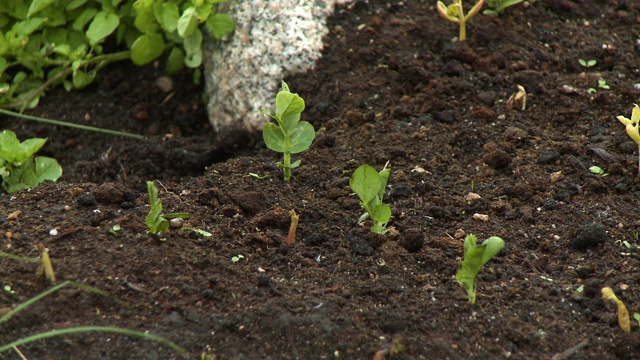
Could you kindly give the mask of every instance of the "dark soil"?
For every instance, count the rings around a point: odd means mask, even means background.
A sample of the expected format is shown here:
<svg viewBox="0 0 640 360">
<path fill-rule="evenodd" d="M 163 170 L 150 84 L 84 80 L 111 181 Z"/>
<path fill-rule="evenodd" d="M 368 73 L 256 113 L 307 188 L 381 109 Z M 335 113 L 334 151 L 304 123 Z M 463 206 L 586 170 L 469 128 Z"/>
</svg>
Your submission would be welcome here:
<svg viewBox="0 0 640 360">
<path fill-rule="evenodd" d="M 600 288 L 610 285 L 632 314 L 640 310 L 638 149 L 615 116 L 630 116 L 634 102 L 640 102 L 640 1 L 595 1 L 541 0 L 509 8 L 502 16 L 476 16 L 468 25 L 468 42 L 452 42 L 458 28 L 437 16 L 434 1 L 357 1 L 350 9 L 340 8 L 332 18 L 323 57 L 314 71 L 285 80 L 308 102 L 303 117 L 317 128 L 317 139 L 309 150 L 293 157 L 302 161 L 290 184 L 283 182 L 277 155 L 264 147 L 260 134 L 226 131 L 216 134 L 209 128 L 201 93 L 188 72 L 174 78 L 174 88 L 167 93 L 155 84 L 163 66 L 140 68 L 124 65 L 107 69 L 97 85 L 79 92 L 51 91 L 32 114 L 146 135 L 141 141 L 2 118 L 6 127 L 15 130 L 20 138 L 47 137 L 50 141 L 40 153 L 57 158 L 65 171 L 62 180 L 0 198 L 1 251 L 35 258 L 40 241 L 49 249 L 59 282 L 72 279 L 104 290 L 123 302 L 68 287 L 29 307 L 0 327 L 0 345 L 38 332 L 84 325 L 115 326 L 160 335 L 187 349 L 195 360 L 203 353 L 223 359 L 640 359 L 640 333 L 634 319 L 629 335 L 618 328 L 615 305 L 602 301 Z M 160 344 L 106 332 L 59 337 L 18 346 L 28 359 L 174 359 L 180 355 Z M 393 210 L 392 233 L 376 237 L 369 232 L 370 223 L 356 224 L 363 211 L 348 185 L 350 174 L 362 163 L 381 169 L 388 160 L 392 170 L 385 200 Z M 454 277 L 463 253 L 463 233 L 502 237 L 508 245 L 478 276 L 478 302 L 472 306 Z M 1 258 L 0 282 L 16 292 L 0 291 L 0 307 L 11 308 L 52 286 L 35 275 L 37 265 Z M 149 209 L 145 183 L 156 179 L 165 212 L 188 212 L 193 216 L 183 225 L 212 232 L 211 238 L 174 228 L 160 238 L 147 235 L 145 221 Z M 295 244 L 286 246 L 291 208 L 301 215 Z M 528 93 L 526 108 L 505 105 L 520 84 Z M 608 177 L 589 172 L 593 164 L 606 170 Z M 598 61 L 592 68 L 582 68 L 577 59 Z M 16 352 L 5 352 L 3 358 L 18 359 Z M 489 215 L 489 221 L 476 220 L 475 214 Z M 602 77 L 611 89 L 597 87 Z M 116 223 L 122 228 L 113 235 L 109 231 Z M 582 341 L 587 345 L 571 352 Z"/>
</svg>

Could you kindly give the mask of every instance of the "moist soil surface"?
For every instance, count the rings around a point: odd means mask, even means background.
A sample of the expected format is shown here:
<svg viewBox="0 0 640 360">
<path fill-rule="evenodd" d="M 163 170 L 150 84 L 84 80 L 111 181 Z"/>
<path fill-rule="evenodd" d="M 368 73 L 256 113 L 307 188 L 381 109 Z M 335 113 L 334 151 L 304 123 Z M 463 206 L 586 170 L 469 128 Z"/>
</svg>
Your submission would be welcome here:
<svg viewBox="0 0 640 360">
<path fill-rule="evenodd" d="M 615 304 L 602 300 L 601 287 L 610 286 L 632 314 L 640 312 L 638 147 L 627 135 L 616 115 L 630 117 L 633 104 L 640 101 L 640 1 L 539 1 L 513 6 L 498 16 L 479 15 L 469 21 L 467 42 L 454 41 L 459 28 L 437 16 L 434 1 L 385 2 L 364 0 L 335 10 L 321 59 L 313 71 L 284 80 L 307 101 L 302 118 L 313 124 L 318 136 L 309 150 L 292 156 L 303 161 L 288 184 L 276 164 L 282 156 L 265 148 L 260 134 L 229 129 L 215 133 L 209 126 L 200 87 L 188 70 L 174 77 L 167 88 L 161 64 L 140 68 L 121 64 L 104 70 L 98 83 L 80 92 L 50 91 L 31 114 L 145 135 L 144 141 L 3 118 L 3 127 L 14 130 L 20 139 L 45 136 L 49 141 L 39 154 L 56 158 L 65 170 L 61 180 L 0 198 L 1 251 L 14 255 L 36 259 L 38 242 L 48 247 L 58 284 L 71 279 L 111 294 L 109 298 L 68 285 L 0 324 L 2 345 L 37 333 L 76 326 L 113 326 L 162 336 L 187 350 L 185 355 L 159 343 L 123 335 L 95 332 L 57 337 L 17 346 L 27 359 L 200 359 L 202 354 L 214 359 L 640 359 L 640 333 L 633 317 L 630 334 L 619 328 Z M 348 184 L 355 168 L 367 163 L 379 170 L 388 162 L 392 173 L 383 199 L 393 212 L 387 235 L 374 235 L 369 220 L 357 224 L 363 210 Z M 53 286 L 37 274 L 37 263 L 0 257 L 0 306 L 6 311 Z M 462 259 L 465 234 L 474 233 L 480 241 L 494 235 L 505 239 L 506 247 L 482 269 L 477 280 L 477 302 L 472 305 L 454 276 Z M 160 236 L 148 235 L 145 219 L 150 210 L 146 183 L 155 180 L 165 213 L 188 212 L 192 217 Z M 301 215 L 294 244 L 286 245 L 291 209 Z M 514 96 L 520 84 L 527 91 L 526 105 Z M 581 66 L 579 59 L 597 61 L 593 67 Z M 1 358 L 18 359 L 16 351 L 7 351 Z M 599 166 L 607 175 L 591 173 L 591 166 Z"/>
</svg>

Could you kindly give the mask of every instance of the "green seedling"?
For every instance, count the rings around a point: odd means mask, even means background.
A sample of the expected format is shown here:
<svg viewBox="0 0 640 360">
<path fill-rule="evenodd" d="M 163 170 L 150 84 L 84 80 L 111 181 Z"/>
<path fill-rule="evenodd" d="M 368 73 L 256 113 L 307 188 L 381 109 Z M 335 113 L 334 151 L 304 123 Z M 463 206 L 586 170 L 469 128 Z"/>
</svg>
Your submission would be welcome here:
<svg viewBox="0 0 640 360">
<path fill-rule="evenodd" d="M 598 80 L 598 86 L 599 88 L 609 90 L 610 88 L 611 87 L 607 84 L 605 79 L 602 78 Z"/>
<path fill-rule="evenodd" d="M 20 142 L 13 131 L 5 130 L 0 133 L 0 174 L 2 178 L 2 187 L 8 193 L 13 193 L 23 189 L 28 189 L 33 188 L 45 181 L 55 181 L 61 177 L 62 173 L 62 169 L 56 160 L 48 157 L 40 156 L 34 157 L 34 154 L 42 148 L 48 139 L 33 138 Z"/>
<path fill-rule="evenodd" d="M 593 67 L 597 64 L 597 61 L 595 59 L 587 60 L 582 59 L 578 59 L 579 64 L 587 69 Z"/>
<path fill-rule="evenodd" d="M 45 90 L 61 84 L 67 90 L 83 88 L 92 83 L 101 69 L 113 62 L 129 60 L 138 65 L 147 64 L 167 53 L 167 71 L 174 72 L 185 66 L 195 68 L 201 65 L 203 57 L 203 37 L 204 28 L 216 40 L 226 39 L 234 29 L 234 23 L 230 16 L 216 11 L 216 4 L 225 0 L 126 0 L 98 1 L 12 0 L 3 2 L 0 6 L 0 107 L 19 109 L 35 107 Z M 127 50 L 114 52 L 110 50 L 123 48 Z"/>
<path fill-rule="evenodd" d="M 591 166 L 589 169 L 591 173 L 592 173 L 603 176 L 608 176 L 608 173 L 605 172 L 605 170 L 598 166 Z"/>
<path fill-rule="evenodd" d="M 441 1 L 437 1 L 437 9 L 440 15 L 445 19 L 453 23 L 459 24 L 459 41 L 466 41 L 466 23 L 474 16 L 478 13 L 484 4 L 484 0 L 480 0 L 473 6 L 469 12 L 465 15 L 462 0 L 453 0 L 452 4 L 447 6 Z"/>
<path fill-rule="evenodd" d="M 379 173 L 372 167 L 368 165 L 361 165 L 353 174 L 349 183 L 351 188 L 357 195 L 360 199 L 360 204 L 367 212 L 360 217 L 359 223 L 362 223 L 365 219 L 370 218 L 374 222 L 371 231 L 378 234 L 384 234 L 388 232 L 386 226 L 391 217 L 391 211 L 390 207 L 382 202 L 386 187 L 390 174 L 390 170 L 387 163 Z"/>
<path fill-rule="evenodd" d="M 492 9 L 483 10 L 483 14 L 488 15 L 494 14 L 501 13 L 507 8 L 519 4 L 525 0 L 486 0 L 487 5 Z"/>
<path fill-rule="evenodd" d="M 117 232 L 121 230 L 121 228 L 120 224 L 115 224 L 110 230 L 109 228 L 109 233 L 115 236 Z"/>
<path fill-rule="evenodd" d="M 235 257 L 234 255 L 231 259 L 232 262 L 235 263 L 239 262 L 242 259 L 244 259 L 244 256 L 242 255 L 236 255 Z"/>
<path fill-rule="evenodd" d="M 3 288 L 4 291 L 12 295 L 14 295 L 16 293 L 15 290 L 12 289 L 11 286 L 7 285 L 6 284 Z"/>
<path fill-rule="evenodd" d="M 634 316 L 634 318 L 638 323 L 639 327 L 640 325 L 640 314 L 638 313 L 634 313 L 633 318 Z"/>
<path fill-rule="evenodd" d="M 188 213 L 178 213 L 162 214 L 162 202 L 157 198 L 158 191 L 156 185 L 151 181 L 147 181 L 147 187 L 151 209 L 145 220 L 149 234 L 159 235 L 165 232 L 169 229 L 170 225 L 169 221 L 167 219 L 177 218 L 188 219 L 191 215 Z"/>
<path fill-rule="evenodd" d="M 588 88 L 587 91 L 587 93 L 591 94 L 589 95 L 593 95 L 598 91 L 594 88 Z"/>
<path fill-rule="evenodd" d="M 473 233 L 466 236 L 464 243 L 464 258 L 456 275 L 457 280 L 466 289 L 470 304 L 475 304 L 476 300 L 476 278 L 479 272 L 485 264 L 500 252 L 505 245 L 504 241 L 500 238 L 495 236 L 487 239 L 479 245 L 476 244 L 477 238 Z"/>
<path fill-rule="evenodd" d="M 284 155 L 283 161 L 276 164 L 283 169 L 285 182 L 290 182 L 291 174 L 291 170 L 299 166 L 301 161 L 291 162 L 291 154 L 299 153 L 309 148 L 315 137 L 315 131 L 312 125 L 305 121 L 300 121 L 300 116 L 305 107 L 305 101 L 297 94 L 291 93 L 287 84 L 283 80 L 281 90 L 276 97 L 276 112 L 274 113 L 268 110 L 262 110 L 262 113 L 269 116 L 277 122 L 270 122 L 264 125 L 263 130 L 263 138 L 266 146 L 270 149 Z"/>
<path fill-rule="evenodd" d="M 640 108 L 636 103 L 633 110 L 632 109 L 632 114 L 631 119 L 627 118 L 623 116 L 617 116 L 617 119 L 621 122 L 626 126 L 626 131 L 628 135 L 638 146 L 640 151 L 640 135 L 638 127 L 640 120 Z M 640 175 L 640 154 L 639 152 L 638 161 L 638 172 Z"/>
</svg>

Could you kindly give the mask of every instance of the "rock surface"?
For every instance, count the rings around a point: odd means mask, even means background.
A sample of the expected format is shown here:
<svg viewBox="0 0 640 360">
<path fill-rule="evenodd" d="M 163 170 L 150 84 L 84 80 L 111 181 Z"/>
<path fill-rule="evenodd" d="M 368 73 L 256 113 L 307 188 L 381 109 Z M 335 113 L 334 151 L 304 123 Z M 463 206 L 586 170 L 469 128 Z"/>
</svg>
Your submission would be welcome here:
<svg viewBox="0 0 640 360">
<path fill-rule="evenodd" d="M 209 100 L 208 108 L 211 125 L 217 131 L 230 125 L 256 131 L 268 120 L 259 110 L 272 107 L 275 96 L 281 80 L 288 76 L 312 69 L 320 56 L 323 45 L 323 36 L 327 34 L 326 19 L 333 12 L 335 3 L 345 3 L 349 0 L 325 0 L 319 1 L 307 0 L 296 2 L 285 0 L 270 1 L 232 2 L 221 4 L 220 10 L 232 16 L 236 23 L 236 30 L 229 41 L 216 44 L 208 44 L 205 51 L 206 89 Z"/>
</svg>

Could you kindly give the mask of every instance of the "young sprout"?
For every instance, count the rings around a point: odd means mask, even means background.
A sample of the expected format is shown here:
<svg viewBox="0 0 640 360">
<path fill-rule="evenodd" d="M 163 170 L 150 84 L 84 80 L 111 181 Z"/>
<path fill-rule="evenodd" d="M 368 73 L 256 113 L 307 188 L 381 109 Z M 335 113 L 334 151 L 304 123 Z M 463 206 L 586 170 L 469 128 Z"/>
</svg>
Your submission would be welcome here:
<svg viewBox="0 0 640 360">
<path fill-rule="evenodd" d="M 506 103 L 506 108 L 510 110 L 510 109 L 514 108 L 519 108 L 523 111 L 526 110 L 527 93 L 524 87 L 518 84 L 517 86 L 518 91 L 510 96 Z"/>
<path fill-rule="evenodd" d="M 459 24 L 459 41 L 466 41 L 466 23 L 474 16 L 478 13 L 484 4 L 484 0 L 479 0 L 465 16 L 462 0 L 453 0 L 453 3 L 447 6 L 441 1 L 437 1 L 437 10 L 443 18 L 453 23 Z"/>
<path fill-rule="evenodd" d="M 44 275 L 46 279 L 50 281 L 53 285 L 56 281 L 55 274 L 52 265 L 48 252 L 44 245 L 42 243 L 38 243 L 36 247 L 41 253 L 41 266 L 37 273 Z"/>
<path fill-rule="evenodd" d="M 391 217 L 391 211 L 390 207 L 382 202 L 382 200 L 390 174 L 390 170 L 387 165 L 379 172 L 369 165 L 361 165 L 353 174 L 349 183 L 351 188 L 357 195 L 360 199 L 361 206 L 365 209 L 366 213 L 359 218 L 359 224 L 369 217 L 374 222 L 371 231 L 377 234 L 386 234 L 389 230 L 385 228 Z"/>
<path fill-rule="evenodd" d="M 283 169 L 285 182 L 290 182 L 291 174 L 292 170 L 300 165 L 300 159 L 291 164 L 291 155 L 299 153 L 308 149 L 315 138 L 315 131 L 312 125 L 305 121 L 300 121 L 301 114 L 305 107 L 305 103 L 302 97 L 295 93 L 290 92 L 288 85 L 283 80 L 281 90 L 276 97 L 276 112 L 262 109 L 262 113 L 273 118 L 276 122 L 270 122 L 264 125 L 263 130 L 263 138 L 266 146 L 270 149 L 283 154 L 283 161 L 276 164 Z"/>
<path fill-rule="evenodd" d="M 597 61 L 595 59 L 587 60 L 582 59 L 578 59 L 579 64 L 587 69 L 592 67 L 596 65 Z"/>
<path fill-rule="evenodd" d="M 617 306 L 618 321 L 621 329 L 626 332 L 630 332 L 630 319 L 628 311 L 626 307 L 623 302 L 616 297 L 613 291 L 610 287 L 604 287 L 601 291 L 604 299 L 613 301 Z"/>
<path fill-rule="evenodd" d="M 493 236 L 487 239 L 479 245 L 475 244 L 477 239 L 473 233 L 466 236 L 464 243 L 464 258 L 460 265 L 460 267 L 456 274 L 456 278 L 460 284 L 464 287 L 467 292 L 470 303 L 475 304 L 476 300 L 476 278 L 479 272 L 485 264 L 501 251 L 505 244 L 501 238 Z"/>
<path fill-rule="evenodd" d="M 617 119 L 621 122 L 626 126 L 626 131 L 628 135 L 638 146 L 640 152 L 640 135 L 638 127 L 638 123 L 640 122 L 640 108 L 636 103 L 633 109 L 631 119 L 627 118 L 623 116 L 617 116 Z M 640 175 L 640 154 L 639 152 L 638 161 L 638 172 Z"/>
<path fill-rule="evenodd" d="M 291 222 L 289 231 L 288 236 L 286 240 L 287 244 L 290 246 L 294 244 L 298 221 L 299 221 L 299 215 L 295 213 L 297 212 L 293 209 L 289 212 L 291 217 Z"/>
<path fill-rule="evenodd" d="M 610 88 L 611 87 L 607 84 L 605 79 L 602 78 L 598 80 L 598 87 L 604 89 L 609 90 Z"/>
</svg>

